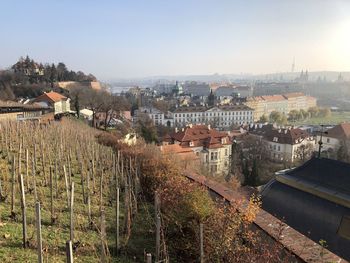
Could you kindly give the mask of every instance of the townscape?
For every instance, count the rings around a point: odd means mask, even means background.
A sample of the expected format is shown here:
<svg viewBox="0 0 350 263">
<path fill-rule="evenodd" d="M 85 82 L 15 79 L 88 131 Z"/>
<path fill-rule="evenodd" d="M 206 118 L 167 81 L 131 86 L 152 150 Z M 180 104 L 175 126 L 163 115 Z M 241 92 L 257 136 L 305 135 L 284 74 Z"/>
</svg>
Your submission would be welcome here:
<svg viewBox="0 0 350 263">
<path fill-rule="evenodd" d="M 50 60 L 50 56 L 32 55 L 29 48 L 28 54 L 15 54 L 16 59 L 5 65 L 0 62 L 0 262 L 201 262 L 349 262 L 350 256 L 350 70 L 311 70 L 303 64 L 297 67 L 294 57 L 290 69 L 275 73 L 257 74 L 178 74 L 140 78 L 124 77 L 107 79 L 99 76 L 100 72 L 83 72 L 70 65 L 72 61 Z M 115 9 L 117 4 L 107 3 Z"/>
</svg>

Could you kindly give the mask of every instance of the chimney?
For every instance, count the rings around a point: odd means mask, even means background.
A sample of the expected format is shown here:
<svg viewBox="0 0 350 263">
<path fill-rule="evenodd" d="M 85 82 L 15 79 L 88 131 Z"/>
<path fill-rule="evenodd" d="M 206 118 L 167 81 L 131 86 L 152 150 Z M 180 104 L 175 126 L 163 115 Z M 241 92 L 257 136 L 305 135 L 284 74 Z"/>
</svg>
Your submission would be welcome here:
<svg viewBox="0 0 350 263">
<path fill-rule="evenodd" d="M 175 128 L 175 133 L 179 132 L 178 131 L 178 128 L 176 126 Z"/>
<path fill-rule="evenodd" d="M 192 128 L 193 126 L 191 122 L 189 125 L 189 128 Z"/>
<path fill-rule="evenodd" d="M 286 129 L 285 128 L 284 133 L 287 134 L 288 129 Z"/>
<path fill-rule="evenodd" d="M 212 129 L 211 128 L 211 125 L 209 123 L 208 125 L 208 130 Z"/>
</svg>

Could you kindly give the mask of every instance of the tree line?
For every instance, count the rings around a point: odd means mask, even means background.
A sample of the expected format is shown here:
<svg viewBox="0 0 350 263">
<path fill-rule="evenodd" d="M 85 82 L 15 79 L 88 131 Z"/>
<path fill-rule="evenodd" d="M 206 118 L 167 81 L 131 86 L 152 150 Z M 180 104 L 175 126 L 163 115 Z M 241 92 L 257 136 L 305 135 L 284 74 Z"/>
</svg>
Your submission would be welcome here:
<svg viewBox="0 0 350 263">
<path fill-rule="evenodd" d="M 316 107 L 311 107 L 307 110 L 302 109 L 298 110 L 291 110 L 287 115 L 281 112 L 277 111 L 272 111 L 269 116 L 264 115 L 260 117 L 260 122 L 269 122 L 276 123 L 281 125 L 285 125 L 289 122 L 291 123 L 304 120 L 311 118 L 323 117 L 324 118 L 331 116 L 331 112 L 329 108 L 322 108 L 315 106 Z"/>
<path fill-rule="evenodd" d="M 21 57 L 11 68 L 13 70 L 17 83 L 39 83 L 44 82 L 53 84 L 54 82 L 65 81 L 94 81 L 97 79 L 91 74 L 87 75 L 81 71 L 76 72 L 68 69 L 66 65 L 62 62 L 60 62 L 56 65 L 55 63 L 48 63 L 44 64 L 36 62 L 28 56 L 25 58 Z"/>
</svg>

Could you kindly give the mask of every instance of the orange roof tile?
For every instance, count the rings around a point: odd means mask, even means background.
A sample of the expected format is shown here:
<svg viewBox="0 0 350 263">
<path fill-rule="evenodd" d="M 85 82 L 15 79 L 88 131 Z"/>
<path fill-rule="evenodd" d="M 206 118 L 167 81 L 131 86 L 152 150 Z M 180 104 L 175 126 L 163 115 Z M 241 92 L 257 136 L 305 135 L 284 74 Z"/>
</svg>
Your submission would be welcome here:
<svg viewBox="0 0 350 263">
<path fill-rule="evenodd" d="M 34 102 L 45 101 L 56 102 L 67 99 L 68 98 L 56 92 L 51 91 L 51 92 L 46 93 L 46 92 L 35 99 Z"/>
</svg>

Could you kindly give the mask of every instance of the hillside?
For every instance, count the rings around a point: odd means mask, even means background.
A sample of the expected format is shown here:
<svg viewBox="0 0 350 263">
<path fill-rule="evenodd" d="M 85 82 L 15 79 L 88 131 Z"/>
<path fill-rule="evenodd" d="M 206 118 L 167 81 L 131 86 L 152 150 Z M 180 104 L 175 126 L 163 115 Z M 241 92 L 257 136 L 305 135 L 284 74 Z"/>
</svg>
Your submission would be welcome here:
<svg viewBox="0 0 350 263">
<path fill-rule="evenodd" d="M 76 87 L 81 88 L 92 88 L 97 90 L 101 90 L 101 85 L 92 74 L 86 74 L 80 71 L 76 72 L 67 68 L 65 64 L 61 62 L 56 65 L 53 63 L 47 63 L 45 64 L 35 61 L 27 56 L 26 58 L 21 57 L 18 61 L 7 70 L 0 71 L 0 100 L 14 100 L 20 97 L 35 97 L 41 94 L 45 91 L 48 91 L 54 89 L 59 90 L 63 89 L 64 90 Z"/>
</svg>

